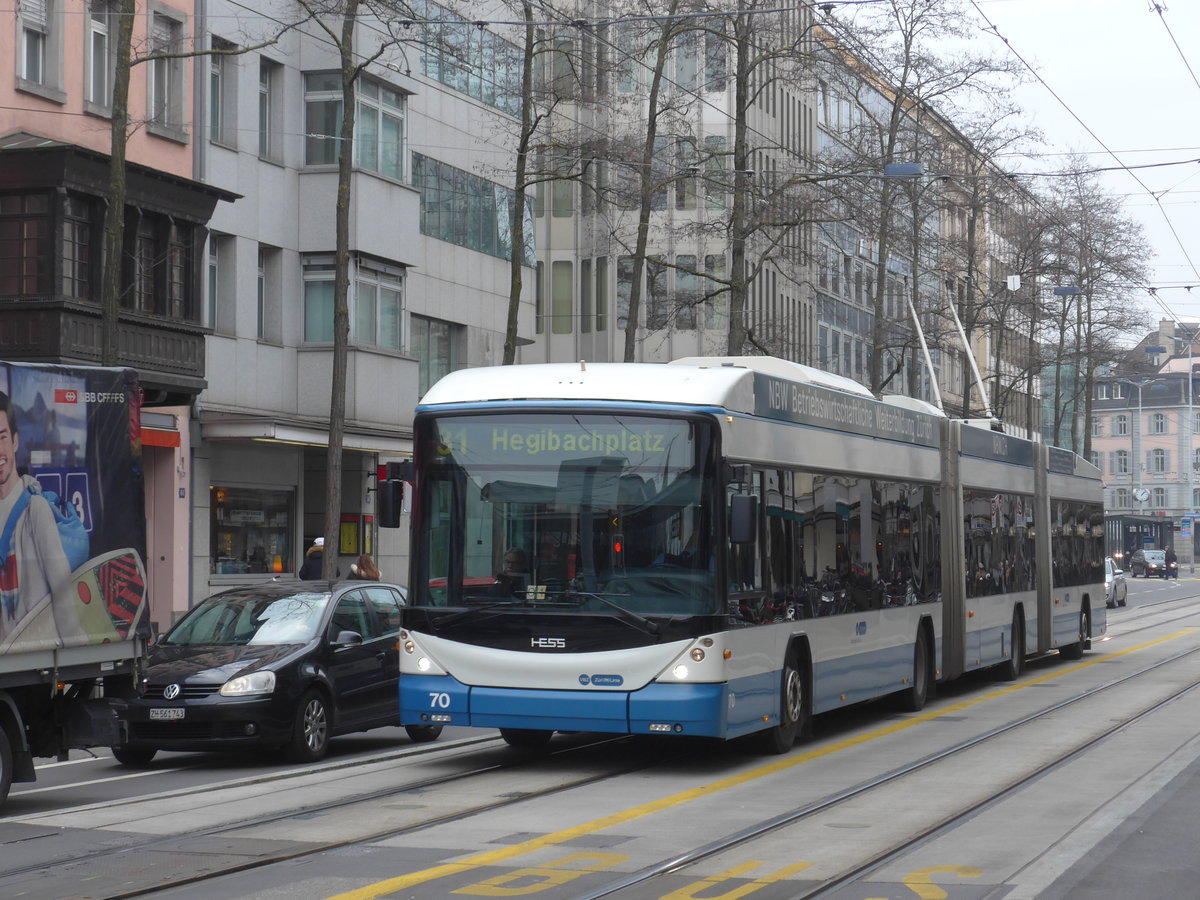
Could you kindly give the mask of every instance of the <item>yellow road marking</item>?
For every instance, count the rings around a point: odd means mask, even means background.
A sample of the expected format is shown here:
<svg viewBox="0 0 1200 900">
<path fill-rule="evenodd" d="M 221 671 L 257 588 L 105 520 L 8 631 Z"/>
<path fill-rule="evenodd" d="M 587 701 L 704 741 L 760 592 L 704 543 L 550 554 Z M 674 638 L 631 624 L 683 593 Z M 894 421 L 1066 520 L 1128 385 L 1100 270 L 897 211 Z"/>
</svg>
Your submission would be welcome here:
<svg viewBox="0 0 1200 900">
<path fill-rule="evenodd" d="M 989 700 L 1087 668 L 1101 662 L 1137 652 L 1185 635 L 1194 633 L 1196 629 L 1186 629 L 1149 642 L 1063 667 L 1057 667 L 1051 672 L 982 694 L 936 710 L 919 714 L 860 735 L 807 751 L 749 771 L 681 792 L 582 824 L 505 847 L 472 855 L 458 862 L 448 863 L 389 879 L 333 896 L 327 900 L 370 900 L 425 883 L 505 861 L 530 853 L 552 847 L 660 812 L 745 784 L 948 715 L 952 715 Z"/>
</svg>

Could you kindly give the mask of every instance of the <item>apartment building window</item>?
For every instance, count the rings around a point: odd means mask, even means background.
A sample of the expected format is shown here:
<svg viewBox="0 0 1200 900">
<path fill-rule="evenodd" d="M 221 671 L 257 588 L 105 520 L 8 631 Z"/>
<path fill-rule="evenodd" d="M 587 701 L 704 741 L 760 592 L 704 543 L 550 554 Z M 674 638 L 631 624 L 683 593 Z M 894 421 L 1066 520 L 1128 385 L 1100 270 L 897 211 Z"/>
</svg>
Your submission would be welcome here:
<svg viewBox="0 0 1200 900">
<path fill-rule="evenodd" d="M 1167 507 L 1167 492 L 1165 488 L 1157 487 L 1152 490 L 1151 503 L 1153 507 L 1161 509 Z"/>
<path fill-rule="evenodd" d="M 1111 386 L 1111 399 L 1125 399 L 1125 385 L 1121 382 L 1114 382 Z"/>
<path fill-rule="evenodd" d="M 1113 434 L 1117 436 L 1127 436 L 1129 433 L 1129 416 L 1121 414 L 1113 417 Z"/>
<path fill-rule="evenodd" d="M 112 85 L 115 65 L 114 40 L 116 29 L 115 9 L 112 0 L 92 0 L 88 20 L 88 37 L 85 49 L 87 57 L 87 74 L 86 101 L 99 109 L 107 110 L 111 105 Z"/>
<path fill-rule="evenodd" d="M 166 56 L 150 60 L 148 76 L 150 130 L 155 133 L 182 140 L 184 59 Z M 150 31 L 150 54 L 179 52 L 182 48 L 183 23 L 161 12 L 153 12 Z"/>
<path fill-rule="evenodd" d="M 696 272 L 697 258 L 693 255 L 677 255 L 676 260 L 675 280 L 676 328 L 683 330 L 694 330 L 696 326 L 696 307 L 700 299 L 699 289 L 700 279 Z"/>
<path fill-rule="evenodd" d="M 397 351 L 402 348 L 403 280 L 399 272 L 386 272 L 368 268 L 360 268 L 357 278 L 353 316 L 352 340 L 358 344 L 376 346 Z"/>
<path fill-rule="evenodd" d="M 1103 420 L 1099 418 L 1095 418 L 1092 422 L 1092 436 L 1103 436 L 1104 431 L 1103 424 Z"/>
<path fill-rule="evenodd" d="M 236 288 L 236 240 L 233 236 L 210 232 L 208 242 L 206 311 L 204 323 L 218 333 L 232 335 L 236 329 L 236 310 L 235 306 Z"/>
<path fill-rule="evenodd" d="M 616 327 L 618 331 L 624 331 L 627 325 L 630 309 L 634 268 L 634 261 L 632 256 L 619 256 L 617 260 L 616 285 Z"/>
<path fill-rule="evenodd" d="M 706 157 L 705 162 L 705 205 L 708 210 L 725 210 L 727 187 L 725 173 L 726 167 L 725 160 L 726 140 L 724 136 L 710 136 L 704 139 Z"/>
<path fill-rule="evenodd" d="M 646 270 L 646 311 L 645 320 L 647 329 L 664 329 L 669 327 L 671 315 L 667 285 L 668 268 L 660 261 L 655 259 L 647 259 L 645 264 Z"/>
<path fill-rule="evenodd" d="M 510 115 L 517 116 L 520 112 L 522 53 L 516 45 L 429 0 L 414 0 L 411 6 L 415 15 L 424 21 L 424 40 L 421 46 L 421 67 L 424 75 Z"/>
<path fill-rule="evenodd" d="M 273 160 L 280 156 L 281 104 L 276 100 L 279 96 L 283 65 L 260 56 L 259 69 L 257 122 L 258 138 L 258 154 L 261 158 Z"/>
<path fill-rule="evenodd" d="M 1108 399 L 1109 395 L 1109 386 L 1105 383 L 1099 383 L 1095 385 L 1095 399 L 1100 400 Z"/>
<path fill-rule="evenodd" d="M 607 256 L 597 258 L 595 268 L 595 294 L 596 332 L 607 332 L 608 319 L 609 261 Z"/>
<path fill-rule="evenodd" d="M 411 337 L 408 351 L 419 359 L 419 394 L 423 394 L 441 378 L 460 367 L 460 346 L 463 329 L 461 325 L 413 314 L 410 318 Z"/>
<path fill-rule="evenodd" d="M 1099 470 L 1103 471 L 1101 453 L 1098 451 L 1091 451 L 1089 458 L 1089 461 Z"/>
<path fill-rule="evenodd" d="M 50 285 L 49 235 L 50 231 L 50 197 L 45 194 L 28 194 L 24 195 L 0 195 L 0 297 L 28 296 L 49 293 Z"/>
<path fill-rule="evenodd" d="M 231 147 L 236 145 L 236 135 L 237 57 L 232 55 L 236 50 L 236 45 L 213 35 L 209 44 L 213 53 L 209 58 L 209 90 L 208 94 L 209 110 L 209 135 L 211 140 Z"/>
<path fill-rule="evenodd" d="M 154 312 L 155 296 L 155 266 L 158 255 L 157 229 L 152 219 L 148 217 L 141 217 L 138 222 L 134 236 L 133 256 L 134 270 L 134 305 L 137 310 L 145 312 Z"/>
<path fill-rule="evenodd" d="M 91 299 L 91 281 L 93 269 L 92 260 L 94 249 L 93 235 L 97 225 L 94 204 L 80 195 L 70 194 L 65 199 L 63 210 L 62 250 L 63 272 L 63 292 L 65 296 L 78 299 Z"/>
<path fill-rule="evenodd" d="M 355 149 L 356 163 L 360 168 L 400 180 L 403 176 L 405 98 L 399 91 L 371 80 L 360 80 L 357 85 L 356 104 Z M 342 112 L 341 80 L 339 73 L 310 73 L 305 76 L 306 145 L 306 165 L 332 165 L 337 164 Z"/>
<path fill-rule="evenodd" d="M 1129 507 L 1129 492 L 1127 488 L 1118 488 L 1113 493 L 1113 505 L 1117 508 Z"/>
<path fill-rule="evenodd" d="M 167 302 L 166 314 L 174 319 L 183 319 L 188 317 L 187 307 L 189 300 L 188 279 L 191 268 L 189 261 L 190 250 L 187 241 L 191 237 L 178 223 L 171 221 L 167 227 L 165 271 Z"/>
<path fill-rule="evenodd" d="M 351 273 L 350 296 L 351 341 L 360 346 L 376 346 L 399 351 L 403 345 L 403 279 L 399 270 L 391 271 L 356 263 L 356 270 Z M 304 341 L 309 342 L 333 342 L 334 282 L 334 263 L 323 258 L 310 260 L 304 267 Z"/>
<path fill-rule="evenodd" d="M 1163 413 L 1156 413 L 1151 416 L 1151 433 L 1156 434 L 1164 434 L 1168 433 L 1168 427 L 1167 416 Z"/>
<path fill-rule="evenodd" d="M 581 333 L 590 333 L 592 329 L 593 313 L 593 288 L 592 261 L 586 258 L 580 260 L 580 288 L 579 329 Z"/>
<path fill-rule="evenodd" d="M 551 265 L 551 292 L 552 332 L 556 334 L 570 334 L 573 330 L 574 297 L 573 292 L 573 264 L 569 261 L 553 261 Z"/>
<path fill-rule="evenodd" d="M 266 298 L 267 291 L 266 278 L 265 248 L 260 245 L 258 251 L 256 281 L 256 337 L 261 341 L 265 336 Z"/>
<path fill-rule="evenodd" d="M 413 182 L 420 192 L 420 229 L 422 234 L 507 260 L 512 254 L 511 227 L 515 197 L 511 189 L 473 174 L 422 155 L 413 153 Z M 534 266 L 536 259 L 533 224 L 533 209 L 526 203 L 524 219 L 524 265 Z"/>
<path fill-rule="evenodd" d="M 20 77 L 31 84 L 46 84 L 46 63 L 50 16 L 50 0 L 20 0 L 19 5 L 20 28 L 19 33 L 19 65 Z"/>
<path fill-rule="evenodd" d="M 1162 448 L 1155 448 L 1149 452 L 1149 471 L 1153 474 L 1164 474 L 1169 471 L 1169 452 Z"/>
<path fill-rule="evenodd" d="M 727 312 L 728 294 L 725 289 L 726 263 L 724 254 L 705 255 L 705 272 L 707 280 L 705 304 L 705 328 L 709 330 L 723 331 L 727 326 L 728 322 Z"/>
<path fill-rule="evenodd" d="M 1194 510 L 1200 507 L 1200 488 L 1193 488 L 1192 493 L 1192 498 L 1191 509 Z"/>
<path fill-rule="evenodd" d="M 1193 472 L 1200 472 L 1200 448 L 1195 448 L 1192 452 L 1192 462 Z"/>
<path fill-rule="evenodd" d="M 404 178 L 404 128 L 405 98 L 399 91 L 371 80 L 360 80 L 358 85 L 357 128 L 355 145 L 359 167 L 399 180 Z"/>
<path fill-rule="evenodd" d="M 726 88 L 728 77 L 728 47 L 722 31 L 726 28 L 724 18 L 706 21 L 704 56 L 705 54 L 704 91 L 723 92 Z"/>
</svg>

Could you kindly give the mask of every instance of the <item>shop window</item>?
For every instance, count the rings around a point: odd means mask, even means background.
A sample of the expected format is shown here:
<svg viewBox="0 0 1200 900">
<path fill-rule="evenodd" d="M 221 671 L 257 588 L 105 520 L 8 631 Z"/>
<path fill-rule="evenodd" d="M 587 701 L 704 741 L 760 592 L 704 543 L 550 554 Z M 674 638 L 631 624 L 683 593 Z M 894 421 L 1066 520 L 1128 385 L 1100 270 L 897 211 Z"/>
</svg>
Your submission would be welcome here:
<svg viewBox="0 0 1200 900">
<path fill-rule="evenodd" d="M 298 565 L 291 538 L 295 531 L 294 496 L 291 490 L 266 490 L 227 486 L 211 486 L 210 491 L 210 574 L 226 575 L 295 573 Z"/>
</svg>

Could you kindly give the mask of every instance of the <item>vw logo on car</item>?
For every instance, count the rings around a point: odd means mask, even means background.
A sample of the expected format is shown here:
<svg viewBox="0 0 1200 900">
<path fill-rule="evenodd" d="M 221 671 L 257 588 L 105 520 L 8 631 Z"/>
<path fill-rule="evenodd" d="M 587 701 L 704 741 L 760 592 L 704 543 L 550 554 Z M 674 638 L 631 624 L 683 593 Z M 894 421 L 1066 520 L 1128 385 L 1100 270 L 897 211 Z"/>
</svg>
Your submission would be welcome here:
<svg viewBox="0 0 1200 900">
<path fill-rule="evenodd" d="M 163 697 L 167 700 L 174 700 L 181 694 L 181 686 L 175 682 L 166 686 L 163 691 Z"/>
</svg>

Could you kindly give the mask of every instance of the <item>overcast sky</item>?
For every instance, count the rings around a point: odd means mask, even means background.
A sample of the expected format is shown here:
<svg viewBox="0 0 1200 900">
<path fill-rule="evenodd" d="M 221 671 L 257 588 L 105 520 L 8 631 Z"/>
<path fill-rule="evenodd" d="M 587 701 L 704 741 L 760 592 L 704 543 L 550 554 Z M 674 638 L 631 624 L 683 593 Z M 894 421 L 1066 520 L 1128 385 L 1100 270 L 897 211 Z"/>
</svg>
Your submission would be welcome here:
<svg viewBox="0 0 1200 900">
<path fill-rule="evenodd" d="M 1200 0 L 973 0 L 980 11 L 1014 51 L 1035 67 L 1046 85 L 1034 83 L 1018 91 L 1019 101 L 1049 140 L 1044 153 L 1083 151 L 1094 167 L 1133 166 L 1200 159 Z M 1109 190 L 1123 197 L 1130 216 L 1143 223 L 1155 254 L 1150 283 L 1158 289 L 1157 300 L 1144 290 L 1137 294 L 1154 324 L 1161 318 L 1200 320 L 1200 162 L 1104 175 Z M 1021 163 L 1032 170 L 1053 169 L 1062 158 L 1050 156 Z M 1005 45 L 991 33 L 981 32 L 980 39 L 992 41 L 996 52 L 1005 52 Z M 1190 293 L 1182 285 L 1194 285 Z"/>
</svg>

